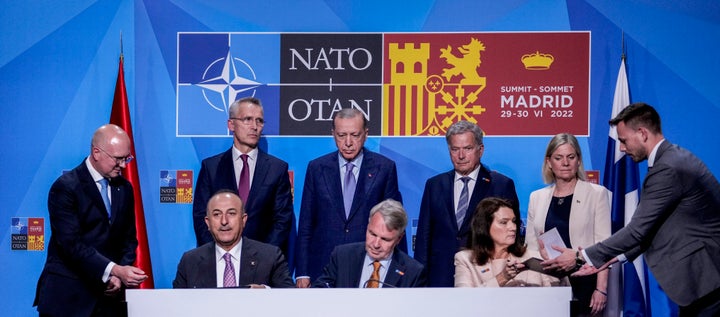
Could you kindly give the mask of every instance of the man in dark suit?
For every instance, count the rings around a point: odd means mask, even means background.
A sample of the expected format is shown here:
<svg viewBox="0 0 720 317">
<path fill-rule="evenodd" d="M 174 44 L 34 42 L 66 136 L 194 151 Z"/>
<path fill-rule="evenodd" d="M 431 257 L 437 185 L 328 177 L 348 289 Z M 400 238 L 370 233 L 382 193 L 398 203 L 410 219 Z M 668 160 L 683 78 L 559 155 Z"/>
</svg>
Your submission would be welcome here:
<svg viewBox="0 0 720 317">
<path fill-rule="evenodd" d="M 264 115 L 260 100 L 250 97 L 237 100 L 229 107 L 228 129 L 233 132 L 233 146 L 227 151 L 203 160 L 197 181 L 193 207 L 194 226 L 198 247 L 213 240 L 205 224 L 205 210 L 209 198 L 219 190 L 224 189 L 232 190 L 239 194 L 245 206 L 248 222 L 243 233 L 246 237 L 277 246 L 288 256 L 288 246 L 291 230 L 294 225 L 294 216 L 287 163 L 258 149 L 258 144 L 264 125 Z"/>
<path fill-rule="evenodd" d="M 690 152 L 665 140 L 662 133 L 659 115 L 653 107 L 644 103 L 637 103 L 628 106 L 609 122 L 611 126 L 616 126 L 620 149 L 636 162 L 647 160 L 649 169 L 644 181 L 639 203 L 631 220 L 626 226 L 604 241 L 580 251 L 565 249 L 563 254 L 552 260 L 543 263 L 550 268 L 560 268 L 571 270 L 583 262 L 589 261 L 576 275 L 593 274 L 618 261 L 633 260 L 644 252 L 646 261 L 661 287 L 670 298 L 679 305 L 681 316 L 718 316 L 720 312 L 720 245 L 720 184 L 702 161 Z"/>
<path fill-rule="evenodd" d="M 124 287 L 136 287 L 147 278 L 145 272 L 133 266 L 137 243 L 134 216 L 134 198 L 131 184 L 121 176 L 121 170 L 132 160 L 130 139 L 126 133 L 116 125 L 108 124 L 97 129 L 92 138 L 90 155 L 79 166 L 61 176 L 53 183 L 48 196 L 48 209 L 52 233 L 49 244 L 46 262 L 38 282 L 34 304 L 41 316 L 121 316 L 123 310 Z"/>
<path fill-rule="evenodd" d="M 338 150 L 313 160 L 308 164 L 303 191 L 301 207 L 299 218 L 297 246 L 295 250 L 296 262 L 296 283 L 298 287 L 309 287 L 312 279 L 317 278 L 326 264 L 334 247 L 341 244 L 363 241 L 368 222 L 369 211 L 375 204 L 388 198 L 401 201 L 395 163 L 383 156 L 363 148 L 368 133 L 367 120 L 358 109 L 348 108 L 337 112 L 333 120 L 333 134 Z M 407 243 L 403 237 L 398 245 L 403 250 L 407 250 Z"/>
<path fill-rule="evenodd" d="M 428 287 L 454 287 L 454 254 L 466 245 L 472 213 L 480 200 L 487 197 L 499 197 L 507 199 L 512 203 L 514 209 L 518 212 L 519 204 L 514 184 L 511 179 L 482 165 L 480 160 L 484 152 L 483 131 L 476 125 L 467 121 L 459 121 L 449 127 L 445 136 L 454 170 L 434 176 L 427 180 L 422 198 L 419 216 L 414 257 L 426 266 L 428 273 Z"/>
<path fill-rule="evenodd" d="M 201 288 L 246 287 L 258 288 L 273 287 L 279 288 L 286 287 L 295 287 L 287 267 L 287 263 L 279 248 L 241 236 L 248 217 L 244 210 L 240 197 L 232 191 L 226 190 L 221 190 L 209 199 L 205 220 L 206 225 L 215 240 L 199 247 L 184 253 L 178 265 L 176 277 L 173 283 L 173 288 Z"/>
<path fill-rule="evenodd" d="M 323 274 L 313 283 L 313 287 L 351 288 L 378 287 L 423 287 L 426 283 L 426 276 L 424 266 L 396 247 L 404 237 L 407 220 L 406 212 L 400 203 L 392 199 L 388 199 L 371 208 L 365 242 L 350 243 L 338 246 L 333 250 L 330 261 L 323 270 Z"/>
</svg>

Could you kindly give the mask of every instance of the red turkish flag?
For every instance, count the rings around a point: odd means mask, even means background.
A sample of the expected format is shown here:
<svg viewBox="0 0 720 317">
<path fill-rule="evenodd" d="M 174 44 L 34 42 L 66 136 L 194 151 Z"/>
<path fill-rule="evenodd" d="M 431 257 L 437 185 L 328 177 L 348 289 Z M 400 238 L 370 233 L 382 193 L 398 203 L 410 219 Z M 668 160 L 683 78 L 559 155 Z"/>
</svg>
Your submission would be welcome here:
<svg viewBox="0 0 720 317">
<path fill-rule="evenodd" d="M 141 289 L 152 289 L 154 286 L 145 220 L 137 166 L 137 160 L 126 165 L 123 175 L 132 185 L 135 199 L 135 215 L 136 233 L 138 242 L 138 246 L 136 250 L 136 261 L 135 265 L 144 271 L 149 276 L 140 286 Z M 121 55 L 119 62 L 119 68 L 112 108 L 110 123 L 117 125 L 126 131 L 131 141 L 131 156 L 136 157 L 127 95 L 124 77 L 123 56 Z"/>
</svg>

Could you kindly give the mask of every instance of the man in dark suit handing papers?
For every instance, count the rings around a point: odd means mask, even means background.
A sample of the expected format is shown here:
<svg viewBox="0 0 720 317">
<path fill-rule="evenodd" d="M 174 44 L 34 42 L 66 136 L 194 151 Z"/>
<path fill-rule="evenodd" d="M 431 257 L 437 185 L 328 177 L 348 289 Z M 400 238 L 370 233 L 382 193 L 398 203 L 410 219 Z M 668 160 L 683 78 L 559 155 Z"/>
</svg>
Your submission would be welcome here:
<svg viewBox="0 0 720 317">
<path fill-rule="evenodd" d="M 609 122 L 616 127 L 621 150 L 637 162 L 647 159 L 649 169 L 644 181 L 639 203 L 631 220 L 626 226 L 604 241 L 580 251 L 567 249 L 557 258 L 543 262 L 547 267 L 572 270 L 587 260 L 587 265 L 574 275 L 593 274 L 617 261 L 633 260 L 644 252 L 646 261 L 661 287 L 670 298 L 680 306 L 680 316 L 720 316 L 720 222 L 720 183 L 701 160 L 688 151 L 666 140 L 662 133 L 659 115 L 652 106 L 642 103 L 637 103 L 628 106 Z"/>
<path fill-rule="evenodd" d="M 90 154 L 79 166 L 61 176 L 53 183 L 48 196 L 48 208 L 52 233 L 48 247 L 47 260 L 38 282 L 34 304 L 41 316 L 121 316 L 124 309 L 123 297 L 123 286 L 136 287 L 148 277 L 144 271 L 132 265 L 136 257 L 135 251 L 137 246 L 134 212 L 134 201 L 132 185 L 121 175 L 121 171 L 132 160 L 129 136 L 119 126 L 108 124 L 97 129 L 92 138 Z"/>
<path fill-rule="evenodd" d="M 396 247 L 404 236 L 407 219 L 405 211 L 400 203 L 391 199 L 387 199 L 374 206 L 370 212 L 369 222 L 364 243 L 354 243 L 337 246 L 332 253 L 330 261 L 325 267 L 321 276 L 314 282 L 313 287 L 359 288 L 392 287 L 423 287 L 426 283 L 426 276 L 424 266 Z"/>
</svg>

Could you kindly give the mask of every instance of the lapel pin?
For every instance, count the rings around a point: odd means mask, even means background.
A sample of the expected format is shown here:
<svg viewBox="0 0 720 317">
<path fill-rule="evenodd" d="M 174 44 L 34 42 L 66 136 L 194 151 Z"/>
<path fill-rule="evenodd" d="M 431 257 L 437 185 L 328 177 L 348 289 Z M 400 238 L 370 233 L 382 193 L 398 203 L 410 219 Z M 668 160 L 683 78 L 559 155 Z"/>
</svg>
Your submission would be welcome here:
<svg viewBox="0 0 720 317">
<path fill-rule="evenodd" d="M 404 272 L 399 270 L 400 269 L 396 269 L 395 272 L 396 273 L 402 276 L 404 275 Z"/>
<path fill-rule="evenodd" d="M 252 260 L 250 263 L 251 266 L 255 266 L 256 265 L 256 261 Z"/>
</svg>

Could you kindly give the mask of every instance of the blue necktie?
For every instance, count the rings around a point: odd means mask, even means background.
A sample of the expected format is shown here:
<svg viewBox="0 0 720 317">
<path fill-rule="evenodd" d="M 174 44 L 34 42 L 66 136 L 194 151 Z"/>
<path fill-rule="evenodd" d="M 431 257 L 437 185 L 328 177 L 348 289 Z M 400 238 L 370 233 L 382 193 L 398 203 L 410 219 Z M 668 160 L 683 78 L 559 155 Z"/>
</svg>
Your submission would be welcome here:
<svg viewBox="0 0 720 317">
<path fill-rule="evenodd" d="M 461 228 L 462 224 L 467 212 L 469 206 L 469 202 L 468 183 L 471 178 L 466 176 L 459 179 L 463 182 L 463 187 L 461 192 L 456 213 L 456 217 L 458 228 L 459 229 Z"/>
<path fill-rule="evenodd" d="M 110 200 L 108 194 L 108 180 L 104 178 L 102 178 L 102 179 L 98 181 L 100 183 L 101 187 L 100 191 L 106 210 L 108 214 L 109 218 L 111 218 L 111 207 Z"/>
<path fill-rule="evenodd" d="M 356 187 L 356 182 L 355 177 L 353 173 L 354 164 L 349 162 L 346 165 L 346 172 L 344 182 L 344 189 L 343 194 L 345 213 L 347 219 L 349 216 L 352 205 L 354 194 Z"/>
</svg>

